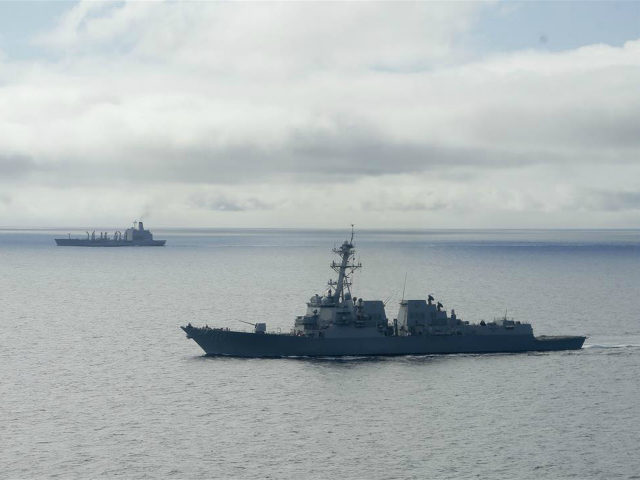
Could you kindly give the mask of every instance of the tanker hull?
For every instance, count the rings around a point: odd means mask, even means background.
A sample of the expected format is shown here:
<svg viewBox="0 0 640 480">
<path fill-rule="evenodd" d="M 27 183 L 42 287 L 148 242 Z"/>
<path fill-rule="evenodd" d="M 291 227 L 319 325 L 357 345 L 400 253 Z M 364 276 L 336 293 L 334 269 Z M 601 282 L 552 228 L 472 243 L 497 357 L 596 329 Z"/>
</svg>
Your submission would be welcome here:
<svg viewBox="0 0 640 480">
<path fill-rule="evenodd" d="M 71 246 L 94 247 L 115 247 L 138 246 L 164 246 L 167 240 L 155 240 L 137 241 L 115 240 L 110 239 L 106 240 L 96 239 L 97 240 L 85 239 L 80 239 L 56 238 L 55 241 L 57 246 Z"/>
</svg>

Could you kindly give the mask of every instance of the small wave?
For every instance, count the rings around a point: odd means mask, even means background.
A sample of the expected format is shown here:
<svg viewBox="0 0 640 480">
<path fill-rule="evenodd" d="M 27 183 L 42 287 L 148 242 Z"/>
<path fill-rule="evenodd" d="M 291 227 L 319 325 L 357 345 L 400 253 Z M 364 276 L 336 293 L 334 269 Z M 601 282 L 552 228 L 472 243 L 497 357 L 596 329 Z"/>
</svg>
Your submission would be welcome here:
<svg viewBox="0 0 640 480">
<path fill-rule="evenodd" d="M 640 344 L 591 344 L 582 346 L 585 349 L 612 349 L 633 348 L 640 348 Z"/>
<path fill-rule="evenodd" d="M 332 362 L 345 363 L 352 362 L 373 361 L 377 361 L 384 360 L 386 357 L 376 356 L 367 356 L 365 355 L 357 356 L 303 356 L 289 357 L 295 359 L 309 360 L 321 362 Z"/>
</svg>

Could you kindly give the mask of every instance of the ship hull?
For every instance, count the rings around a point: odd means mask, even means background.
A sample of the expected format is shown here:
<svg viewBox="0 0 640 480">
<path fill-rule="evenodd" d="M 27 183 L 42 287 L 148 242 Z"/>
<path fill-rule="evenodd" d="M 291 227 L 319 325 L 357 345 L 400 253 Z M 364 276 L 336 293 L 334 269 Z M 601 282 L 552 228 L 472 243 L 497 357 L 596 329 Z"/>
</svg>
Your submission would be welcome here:
<svg viewBox="0 0 640 480">
<path fill-rule="evenodd" d="M 58 246 L 71 246 L 94 247 L 116 247 L 139 246 L 165 246 L 166 240 L 132 241 L 118 240 L 102 240 L 98 239 L 94 240 L 80 239 L 56 238 L 55 241 Z"/>
<path fill-rule="evenodd" d="M 188 327 L 181 327 L 209 356 L 262 357 L 374 356 L 416 355 L 465 353 L 469 354 L 490 353 L 512 353 L 533 351 L 579 350 L 586 339 L 581 336 L 537 337 L 526 335 L 447 335 L 395 336 L 363 338 L 323 338 L 276 334 L 261 334 L 231 331 L 230 330 Z"/>
</svg>

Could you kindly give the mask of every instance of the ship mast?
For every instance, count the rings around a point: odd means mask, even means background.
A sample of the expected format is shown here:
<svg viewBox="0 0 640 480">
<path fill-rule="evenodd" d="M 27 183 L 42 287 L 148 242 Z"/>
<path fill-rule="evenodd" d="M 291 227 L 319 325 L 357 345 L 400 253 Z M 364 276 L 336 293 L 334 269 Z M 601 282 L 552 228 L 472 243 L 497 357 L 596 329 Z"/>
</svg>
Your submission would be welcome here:
<svg viewBox="0 0 640 480">
<path fill-rule="evenodd" d="M 362 267 L 360 263 L 355 263 L 355 249 L 353 244 L 354 232 L 354 226 L 352 223 L 351 237 L 349 241 L 345 240 L 343 244 L 339 247 L 334 248 L 332 251 L 340 257 L 340 262 L 332 261 L 331 267 L 338 275 L 338 281 L 329 281 L 329 286 L 335 287 L 335 291 L 332 297 L 335 302 L 339 302 L 344 301 L 344 293 L 350 289 L 351 282 L 350 278 L 354 271 Z"/>
</svg>

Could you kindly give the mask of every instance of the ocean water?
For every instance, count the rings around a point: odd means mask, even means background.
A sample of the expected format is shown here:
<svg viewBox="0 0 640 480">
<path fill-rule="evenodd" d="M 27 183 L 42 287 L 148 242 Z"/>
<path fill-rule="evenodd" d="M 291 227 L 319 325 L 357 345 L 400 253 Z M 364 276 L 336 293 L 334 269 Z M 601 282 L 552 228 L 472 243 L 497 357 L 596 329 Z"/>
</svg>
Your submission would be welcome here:
<svg viewBox="0 0 640 480">
<path fill-rule="evenodd" d="M 640 231 L 357 231 L 357 255 L 365 267 L 355 275 L 354 295 L 387 301 L 387 315 L 394 318 L 407 275 L 405 298 L 422 298 L 431 293 L 465 320 L 477 321 L 505 314 L 532 323 L 536 334 L 583 334 L 589 337 L 582 351 L 521 354 L 325 359 L 254 359 L 208 358 L 178 327 L 187 322 L 244 329 L 239 320 L 267 322 L 269 330 L 288 330 L 310 296 L 321 292 L 330 276 L 331 248 L 346 238 L 347 231 L 251 230 L 156 230 L 156 238 L 168 238 L 166 248 L 63 248 L 54 246 L 53 237 L 67 232 L 0 230 L 0 478 L 82 478 L 403 479 L 444 478 L 523 479 L 595 479 L 640 478 Z"/>
</svg>

